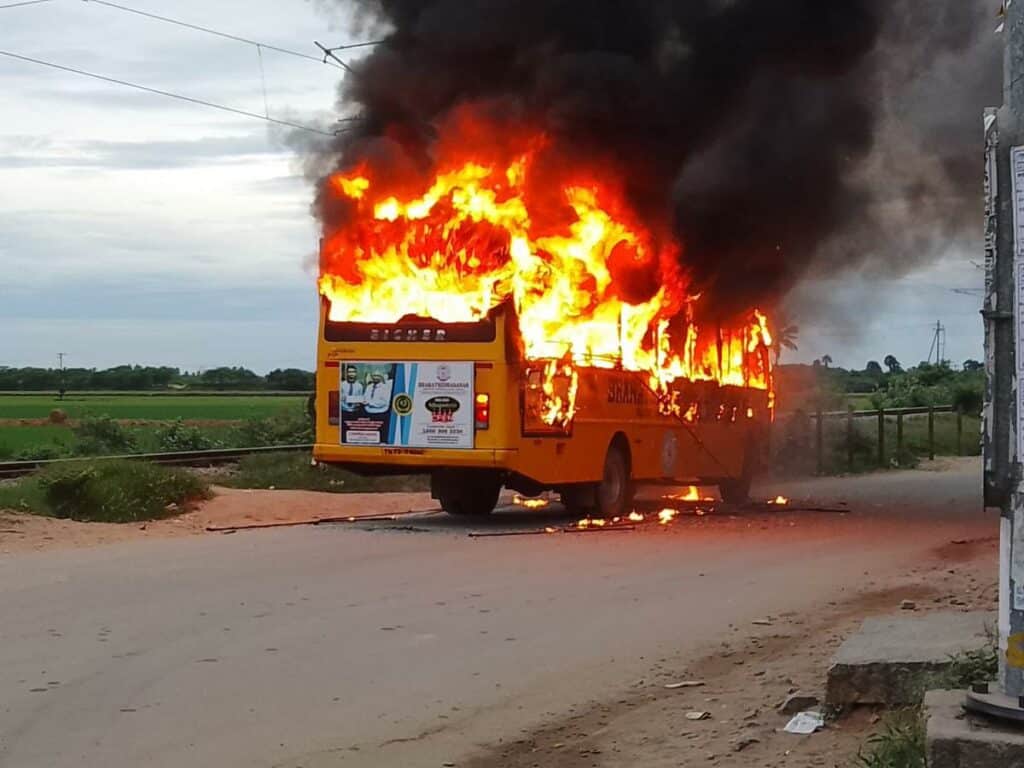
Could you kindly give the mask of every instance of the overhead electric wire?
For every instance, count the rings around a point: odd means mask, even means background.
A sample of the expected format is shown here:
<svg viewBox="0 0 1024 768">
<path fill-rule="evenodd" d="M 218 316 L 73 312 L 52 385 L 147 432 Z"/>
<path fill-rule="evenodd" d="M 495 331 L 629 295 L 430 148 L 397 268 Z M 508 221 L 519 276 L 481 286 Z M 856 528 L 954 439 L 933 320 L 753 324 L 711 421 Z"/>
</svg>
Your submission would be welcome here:
<svg viewBox="0 0 1024 768">
<path fill-rule="evenodd" d="M 0 10 L 25 6 L 29 6 L 54 1 L 52 0 L 22 0 L 17 2 L 0 5 Z"/>
<path fill-rule="evenodd" d="M 272 123 L 327 136 L 334 136 L 342 130 L 331 132 L 311 126 L 271 117 L 205 100 L 138 84 L 35 58 L 3 50 L 0 50 L 0 55 L 50 68 L 75 74 L 142 91 L 243 116 L 262 120 Z M 341 118 L 340 122 L 349 122 L 359 118 Z"/>
<path fill-rule="evenodd" d="M 337 69 L 345 69 L 345 66 L 326 61 L 320 57 L 254 40 L 207 27 L 156 14 L 105 0 L 83 0 L 87 2 L 97 4 L 125 12 L 131 13 L 162 22 L 202 32 L 238 42 L 313 61 L 318 63 L 325 64 Z M 381 41 L 370 41 L 342 46 L 336 49 L 358 48 L 377 44 Z"/>
</svg>

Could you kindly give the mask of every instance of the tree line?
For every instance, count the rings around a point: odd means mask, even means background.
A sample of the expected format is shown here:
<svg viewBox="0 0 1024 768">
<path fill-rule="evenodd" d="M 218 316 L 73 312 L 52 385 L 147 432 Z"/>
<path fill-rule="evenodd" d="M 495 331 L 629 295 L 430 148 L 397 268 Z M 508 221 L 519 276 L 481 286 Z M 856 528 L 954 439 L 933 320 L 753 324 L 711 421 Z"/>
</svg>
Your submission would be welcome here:
<svg viewBox="0 0 1024 768">
<path fill-rule="evenodd" d="M 869 361 L 863 369 L 848 369 L 832 366 L 832 359 L 827 355 L 810 365 L 782 365 L 776 371 L 779 392 L 793 400 L 804 401 L 804 406 L 821 405 L 831 408 L 843 408 L 848 395 L 860 395 L 869 401 L 873 408 L 891 408 L 951 405 L 971 414 L 979 413 L 983 403 L 985 378 L 983 362 L 971 359 L 955 366 L 946 360 L 940 364 L 921 362 L 917 366 L 906 368 L 891 354 L 881 361 Z"/>
<path fill-rule="evenodd" d="M 125 365 L 106 369 L 84 368 L 67 368 L 63 369 L 26 367 L 21 368 L 0 366 L 0 391 L 152 391 L 181 389 L 187 390 L 230 391 L 284 391 L 307 392 L 314 389 L 314 373 L 295 368 L 275 369 L 263 376 L 243 367 L 220 367 L 191 372 L 168 366 L 135 366 Z"/>
</svg>

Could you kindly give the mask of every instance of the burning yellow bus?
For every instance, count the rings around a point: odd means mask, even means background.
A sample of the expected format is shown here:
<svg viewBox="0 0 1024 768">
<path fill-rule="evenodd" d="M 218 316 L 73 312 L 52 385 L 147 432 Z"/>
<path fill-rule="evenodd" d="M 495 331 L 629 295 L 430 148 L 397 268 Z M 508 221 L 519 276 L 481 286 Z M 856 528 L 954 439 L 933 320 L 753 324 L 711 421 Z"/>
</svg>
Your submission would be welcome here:
<svg viewBox="0 0 1024 768">
<path fill-rule="evenodd" d="M 450 514 L 479 515 L 493 511 L 502 486 L 530 495 L 554 488 L 571 509 L 608 517 L 627 515 L 636 483 L 662 482 L 718 485 L 726 501 L 744 498 L 774 408 L 768 320 L 753 308 L 732 322 L 701 319 L 699 296 L 691 295 L 677 245 L 639 221 L 612 180 L 579 173 L 538 187 L 529 151 L 508 156 L 440 161 L 432 179 L 394 179 L 365 164 L 330 177 L 321 191 L 345 212 L 325 233 L 321 253 L 315 459 L 365 473 L 430 472 L 433 495 Z"/>
</svg>

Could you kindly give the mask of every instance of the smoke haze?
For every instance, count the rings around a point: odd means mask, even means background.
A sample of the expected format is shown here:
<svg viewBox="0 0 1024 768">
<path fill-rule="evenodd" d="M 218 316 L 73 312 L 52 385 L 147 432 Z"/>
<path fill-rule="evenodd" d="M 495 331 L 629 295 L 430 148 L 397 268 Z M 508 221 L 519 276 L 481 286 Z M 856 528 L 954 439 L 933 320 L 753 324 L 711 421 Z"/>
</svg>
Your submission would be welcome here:
<svg viewBox="0 0 1024 768">
<path fill-rule="evenodd" d="M 995 8 L 985 0 L 591 0 L 338 0 L 332 4 L 354 11 L 361 34 L 386 37 L 339 85 L 339 110 L 362 119 L 314 158 L 319 173 L 370 162 L 381 177 L 410 178 L 428 174 L 438 148 L 438 125 L 451 124 L 464 106 L 488 113 L 493 125 L 534 125 L 552 139 L 540 162 L 565 163 L 596 158 L 621 170 L 631 204 L 653 225 L 664 223 L 683 246 L 682 261 L 699 288 L 711 294 L 723 314 L 781 301 L 801 279 L 854 268 L 903 274 L 960 241 L 970 243 L 981 239 L 981 110 L 1001 100 L 1001 40 L 993 35 Z M 329 229 L 344 220 L 344 205 L 322 195 L 316 210 Z"/>
</svg>

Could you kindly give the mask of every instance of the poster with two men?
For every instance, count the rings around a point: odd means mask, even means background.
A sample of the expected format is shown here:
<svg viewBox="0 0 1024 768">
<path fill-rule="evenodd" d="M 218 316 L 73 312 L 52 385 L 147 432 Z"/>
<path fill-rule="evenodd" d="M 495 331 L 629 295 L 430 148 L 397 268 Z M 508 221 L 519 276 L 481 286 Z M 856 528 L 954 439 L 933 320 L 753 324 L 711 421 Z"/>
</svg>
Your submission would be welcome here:
<svg viewBox="0 0 1024 768">
<path fill-rule="evenodd" d="M 345 362 L 340 365 L 341 376 L 339 397 L 341 441 L 345 445 L 390 446 L 424 448 L 473 448 L 473 364 L 462 362 L 417 362 L 394 363 L 370 362 Z"/>
</svg>

